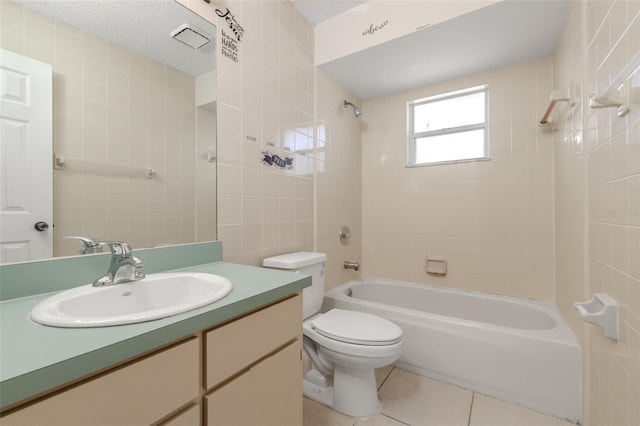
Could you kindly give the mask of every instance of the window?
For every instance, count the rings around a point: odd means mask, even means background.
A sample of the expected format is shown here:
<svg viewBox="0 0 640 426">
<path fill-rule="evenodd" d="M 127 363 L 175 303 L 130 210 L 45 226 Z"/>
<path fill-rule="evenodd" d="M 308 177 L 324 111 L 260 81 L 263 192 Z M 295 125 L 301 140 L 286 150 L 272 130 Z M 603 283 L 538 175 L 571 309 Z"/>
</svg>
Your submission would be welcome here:
<svg viewBox="0 0 640 426">
<path fill-rule="evenodd" d="M 414 101 L 408 104 L 409 126 L 409 132 L 408 166 L 414 166 L 474 160 L 484 160 L 489 158 L 488 139 L 488 86 L 483 86 L 454 92 Z"/>
</svg>

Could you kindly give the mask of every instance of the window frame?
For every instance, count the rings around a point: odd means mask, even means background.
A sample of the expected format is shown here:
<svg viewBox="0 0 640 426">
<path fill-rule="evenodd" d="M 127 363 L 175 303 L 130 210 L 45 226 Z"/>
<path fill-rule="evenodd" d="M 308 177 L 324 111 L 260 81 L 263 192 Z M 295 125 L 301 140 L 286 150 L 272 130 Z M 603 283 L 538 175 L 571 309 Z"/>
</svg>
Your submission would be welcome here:
<svg viewBox="0 0 640 426">
<path fill-rule="evenodd" d="M 418 167 L 447 164 L 462 163 L 476 161 L 485 161 L 490 160 L 489 127 L 489 85 L 482 85 L 432 96 L 411 101 L 407 103 L 407 167 Z M 429 103 L 434 103 L 475 94 L 484 92 L 484 100 L 485 104 L 484 119 L 484 123 L 479 123 L 448 128 L 414 133 L 415 115 L 414 111 L 415 107 Z M 431 136 L 447 135 L 480 129 L 484 130 L 484 156 L 464 159 L 438 161 L 422 163 L 416 163 L 416 143 L 418 139 Z"/>
</svg>

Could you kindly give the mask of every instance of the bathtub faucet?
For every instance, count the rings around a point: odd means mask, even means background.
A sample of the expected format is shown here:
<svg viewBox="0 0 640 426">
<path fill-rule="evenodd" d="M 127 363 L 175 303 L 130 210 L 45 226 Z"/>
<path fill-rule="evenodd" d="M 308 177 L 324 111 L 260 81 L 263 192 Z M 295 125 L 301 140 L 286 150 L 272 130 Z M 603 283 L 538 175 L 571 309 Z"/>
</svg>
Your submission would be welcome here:
<svg viewBox="0 0 640 426">
<path fill-rule="evenodd" d="M 344 268 L 347 269 L 352 269 L 356 271 L 358 271 L 360 266 L 358 262 L 346 261 L 344 263 Z"/>
</svg>

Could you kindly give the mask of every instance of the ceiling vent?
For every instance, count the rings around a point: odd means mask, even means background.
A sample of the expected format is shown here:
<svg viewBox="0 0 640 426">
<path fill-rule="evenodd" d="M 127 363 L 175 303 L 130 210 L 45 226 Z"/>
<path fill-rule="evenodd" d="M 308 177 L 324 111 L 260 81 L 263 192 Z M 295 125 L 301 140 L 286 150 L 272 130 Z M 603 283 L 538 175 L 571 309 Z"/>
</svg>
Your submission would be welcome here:
<svg viewBox="0 0 640 426">
<path fill-rule="evenodd" d="M 171 32 L 172 38 L 194 49 L 199 49 L 211 43 L 211 37 L 205 32 L 196 27 L 195 27 L 190 24 L 184 24 Z"/>
</svg>

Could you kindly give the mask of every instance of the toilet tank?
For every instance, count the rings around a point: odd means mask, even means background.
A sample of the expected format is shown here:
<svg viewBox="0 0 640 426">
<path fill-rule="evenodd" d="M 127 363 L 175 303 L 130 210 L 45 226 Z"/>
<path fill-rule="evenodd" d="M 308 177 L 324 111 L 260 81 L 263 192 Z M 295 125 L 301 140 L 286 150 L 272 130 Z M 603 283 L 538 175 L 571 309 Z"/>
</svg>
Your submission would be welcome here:
<svg viewBox="0 0 640 426">
<path fill-rule="evenodd" d="M 324 296 L 324 276 L 325 264 L 327 257 L 325 253 L 307 252 L 296 252 L 268 258 L 263 260 L 263 266 L 269 268 L 286 270 L 294 272 L 298 272 L 312 277 L 312 286 L 308 287 L 303 290 L 303 320 L 319 312 L 321 308 Z"/>
</svg>

